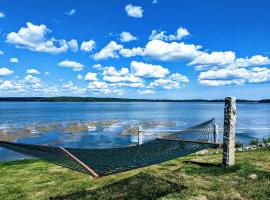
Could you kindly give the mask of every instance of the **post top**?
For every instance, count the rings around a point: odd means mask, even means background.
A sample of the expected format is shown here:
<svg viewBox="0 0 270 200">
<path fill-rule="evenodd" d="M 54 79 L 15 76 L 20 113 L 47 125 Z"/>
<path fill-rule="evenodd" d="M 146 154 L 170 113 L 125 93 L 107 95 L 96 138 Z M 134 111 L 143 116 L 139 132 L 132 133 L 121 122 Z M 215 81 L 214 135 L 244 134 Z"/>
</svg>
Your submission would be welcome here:
<svg viewBox="0 0 270 200">
<path fill-rule="evenodd" d="M 232 101 L 236 100 L 236 97 L 231 96 L 229 97 L 225 97 L 225 100 L 234 100 Z"/>
</svg>

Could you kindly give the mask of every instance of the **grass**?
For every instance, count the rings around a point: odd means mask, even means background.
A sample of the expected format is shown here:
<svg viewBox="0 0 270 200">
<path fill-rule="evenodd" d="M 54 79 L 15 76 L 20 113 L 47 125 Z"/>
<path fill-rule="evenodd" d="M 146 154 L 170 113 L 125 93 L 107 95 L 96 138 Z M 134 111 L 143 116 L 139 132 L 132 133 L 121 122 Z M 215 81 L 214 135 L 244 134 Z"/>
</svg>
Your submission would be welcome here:
<svg viewBox="0 0 270 200">
<path fill-rule="evenodd" d="M 217 154 L 202 156 L 193 155 L 177 159 L 149 167 L 144 168 L 105 177 L 98 179 L 94 179 L 89 176 L 38 160 L 29 160 L 4 163 L 0 163 L 0 199 L 58 199 L 131 199 L 159 199 L 163 200 L 174 199 L 240 199 L 270 199 L 270 149 L 257 149 L 259 150 L 245 151 L 236 153 L 236 165 L 228 168 L 223 168 L 220 164 L 222 156 L 221 152 Z M 249 177 L 253 173 L 258 177 L 254 180 Z"/>
</svg>

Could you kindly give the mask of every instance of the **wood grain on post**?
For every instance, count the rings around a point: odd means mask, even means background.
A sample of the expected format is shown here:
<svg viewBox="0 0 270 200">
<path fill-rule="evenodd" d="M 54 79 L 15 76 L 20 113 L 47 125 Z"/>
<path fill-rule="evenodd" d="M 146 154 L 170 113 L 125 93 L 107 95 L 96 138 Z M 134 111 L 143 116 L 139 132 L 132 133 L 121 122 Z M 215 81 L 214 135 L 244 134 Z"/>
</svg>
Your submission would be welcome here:
<svg viewBox="0 0 270 200">
<path fill-rule="evenodd" d="M 214 124 L 214 134 L 213 135 L 214 139 L 214 143 L 218 143 L 218 136 L 219 132 L 218 128 L 218 124 Z"/>
<path fill-rule="evenodd" d="M 140 125 L 138 128 L 138 143 L 140 146 L 143 142 L 143 137 L 142 128 Z"/>
<path fill-rule="evenodd" d="M 235 164 L 235 135 L 236 115 L 236 98 L 234 97 L 226 97 L 225 99 L 224 118 L 224 127 L 223 146 L 223 165 L 227 167 L 227 166 L 231 166 Z"/>
</svg>

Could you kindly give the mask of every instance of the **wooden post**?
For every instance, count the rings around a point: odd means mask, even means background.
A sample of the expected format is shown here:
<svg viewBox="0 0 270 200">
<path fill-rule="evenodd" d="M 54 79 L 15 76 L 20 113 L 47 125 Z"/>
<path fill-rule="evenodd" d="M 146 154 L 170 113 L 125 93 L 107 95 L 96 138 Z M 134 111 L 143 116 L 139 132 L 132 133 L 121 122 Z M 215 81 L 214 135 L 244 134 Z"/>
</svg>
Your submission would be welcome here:
<svg viewBox="0 0 270 200">
<path fill-rule="evenodd" d="M 140 125 L 138 128 L 138 143 L 140 146 L 143 142 L 143 137 L 142 128 Z"/>
<path fill-rule="evenodd" d="M 214 139 L 214 143 L 218 143 L 218 135 L 219 134 L 218 130 L 219 132 L 218 128 L 218 124 L 214 124 L 214 130 L 213 135 Z"/>
<path fill-rule="evenodd" d="M 234 97 L 226 97 L 225 99 L 224 118 L 224 127 L 223 146 L 223 165 L 227 167 L 227 166 L 231 166 L 235 164 L 235 134 L 236 114 L 236 98 Z"/>
</svg>

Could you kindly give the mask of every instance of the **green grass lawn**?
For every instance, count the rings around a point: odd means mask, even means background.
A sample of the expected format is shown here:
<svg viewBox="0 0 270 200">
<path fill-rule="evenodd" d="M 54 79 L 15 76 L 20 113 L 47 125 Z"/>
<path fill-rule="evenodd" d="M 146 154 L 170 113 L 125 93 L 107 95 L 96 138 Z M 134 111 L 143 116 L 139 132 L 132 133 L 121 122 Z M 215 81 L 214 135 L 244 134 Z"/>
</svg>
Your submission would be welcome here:
<svg viewBox="0 0 270 200">
<path fill-rule="evenodd" d="M 224 168 L 220 165 L 222 156 L 221 153 L 203 156 L 192 155 L 148 167 L 95 179 L 87 175 L 38 160 L 18 161 L 6 163 L 0 163 L 0 199 L 57 199 L 159 199 L 216 199 L 270 199 L 270 148 L 250 151 L 240 152 L 236 152 L 236 165 L 229 168 Z M 254 180 L 249 177 L 253 173 L 258 177 Z"/>
</svg>

